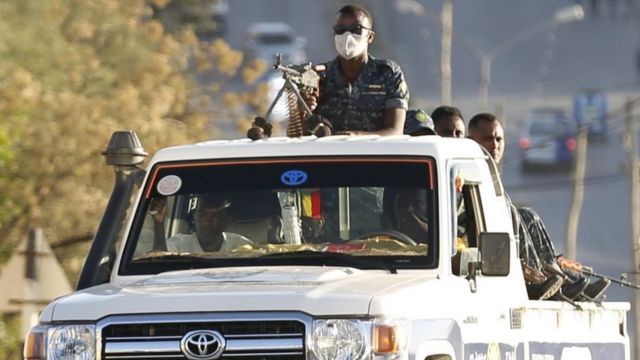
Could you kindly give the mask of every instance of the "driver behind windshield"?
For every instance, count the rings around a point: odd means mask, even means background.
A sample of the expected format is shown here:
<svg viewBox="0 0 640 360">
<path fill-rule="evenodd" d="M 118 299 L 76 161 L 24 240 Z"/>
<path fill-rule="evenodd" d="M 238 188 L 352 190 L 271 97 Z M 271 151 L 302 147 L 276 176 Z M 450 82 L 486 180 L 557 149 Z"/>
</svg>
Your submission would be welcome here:
<svg viewBox="0 0 640 360">
<path fill-rule="evenodd" d="M 206 194 L 200 194 L 197 199 L 197 204 L 193 215 L 195 227 L 195 232 L 190 234 L 177 234 L 169 238 L 166 242 L 168 251 L 175 252 L 229 251 L 234 249 L 243 245 L 252 244 L 252 241 L 240 234 L 224 231 L 231 222 L 232 218 L 229 209 L 232 204 L 230 200 L 220 193 L 210 193 Z"/>
<path fill-rule="evenodd" d="M 428 240 L 428 228 L 426 191 L 423 189 L 399 189 L 396 194 L 395 211 L 395 226 L 397 230 L 407 235 L 417 243 L 426 243 Z"/>
</svg>

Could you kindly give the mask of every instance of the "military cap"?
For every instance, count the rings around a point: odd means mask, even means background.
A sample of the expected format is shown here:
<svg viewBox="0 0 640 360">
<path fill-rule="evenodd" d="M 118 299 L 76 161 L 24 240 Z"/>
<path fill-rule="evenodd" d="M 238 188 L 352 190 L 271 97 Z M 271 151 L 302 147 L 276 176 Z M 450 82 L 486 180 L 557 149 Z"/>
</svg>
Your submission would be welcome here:
<svg viewBox="0 0 640 360">
<path fill-rule="evenodd" d="M 421 135 L 436 135 L 433 119 L 424 111 L 420 109 L 411 109 L 406 111 L 406 115 L 404 133 L 410 135 L 414 136 Z"/>
</svg>

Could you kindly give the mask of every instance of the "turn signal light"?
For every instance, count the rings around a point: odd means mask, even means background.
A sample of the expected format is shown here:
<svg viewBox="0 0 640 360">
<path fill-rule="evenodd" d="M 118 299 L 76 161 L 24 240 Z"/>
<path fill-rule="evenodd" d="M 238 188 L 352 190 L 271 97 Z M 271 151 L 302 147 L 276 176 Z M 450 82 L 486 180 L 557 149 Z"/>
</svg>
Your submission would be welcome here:
<svg viewBox="0 0 640 360">
<path fill-rule="evenodd" d="M 41 360 L 45 359 L 45 336 L 44 332 L 38 332 L 30 331 L 27 336 L 25 341 L 23 354 L 25 360 Z"/>
<path fill-rule="evenodd" d="M 373 351 L 377 353 L 394 353 L 399 351 L 399 345 L 395 327 L 388 325 L 377 325 L 374 331 L 373 347 Z"/>
</svg>

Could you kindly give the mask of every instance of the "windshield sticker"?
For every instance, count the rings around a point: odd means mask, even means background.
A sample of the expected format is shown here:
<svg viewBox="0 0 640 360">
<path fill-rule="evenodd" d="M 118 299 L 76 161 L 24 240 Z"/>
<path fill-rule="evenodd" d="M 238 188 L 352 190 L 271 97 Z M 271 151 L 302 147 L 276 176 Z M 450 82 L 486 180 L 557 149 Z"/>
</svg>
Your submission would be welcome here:
<svg viewBox="0 0 640 360">
<path fill-rule="evenodd" d="M 291 186 L 301 185 L 307 181 L 308 177 L 307 173 L 303 171 L 299 170 L 290 170 L 283 173 L 280 178 L 283 184 Z"/>
<path fill-rule="evenodd" d="M 158 193 L 165 196 L 169 196 L 174 194 L 179 191 L 182 185 L 182 181 L 181 178 L 175 175 L 169 175 L 164 177 L 159 181 L 157 185 L 157 189 Z"/>
</svg>

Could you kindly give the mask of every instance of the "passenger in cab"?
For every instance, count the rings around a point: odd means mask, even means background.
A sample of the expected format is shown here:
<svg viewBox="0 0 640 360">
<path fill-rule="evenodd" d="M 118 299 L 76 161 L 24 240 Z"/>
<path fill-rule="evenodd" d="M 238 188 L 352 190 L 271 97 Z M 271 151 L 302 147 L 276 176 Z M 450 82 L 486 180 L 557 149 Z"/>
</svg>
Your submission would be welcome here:
<svg viewBox="0 0 640 360">
<path fill-rule="evenodd" d="M 252 241 L 239 234 L 225 231 L 232 219 L 229 209 L 232 204 L 230 200 L 222 194 L 216 193 L 210 193 L 206 194 L 200 194 L 197 198 L 196 208 L 193 213 L 195 232 L 188 234 L 177 234 L 166 240 L 166 250 L 172 252 L 190 252 L 229 251 L 243 245 L 252 244 Z M 154 221 L 165 220 L 154 217 Z M 164 236 L 161 230 L 160 237 Z"/>
<path fill-rule="evenodd" d="M 395 209 L 395 225 L 397 230 L 413 239 L 417 243 L 422 243 L 427 242 L 428 238 L 429 224 L 427 210 L 428 209 L 425 189 L 401 189 L 397 191 Z"/>
<path fill-rule="evenodd" d="M 442 105 L 433 110 L 431 117 L 433 120 L 435 132 L 442 137 L 463 138 L 465 137 L 465 123 L 462 114 L 458 108 L 451 106 L 446 106 Z"/>
<path fill-rule="evenodd" d="M 413 136 L 436 135 L 433 122 L 430 116 L 424 111 L 420 109 L 411 109 L 406 112 L 406 119 L 404 125 L 404 134 Z M 396 188 L 385 188 L 383 196 L 383 208 L 381 220 L 384 227 L 397 227 L 395 203 L 397 195 Z"/>
<path fill-rule="evenodd" d="M 307 132 L 315 131 L 321 124 L 327 125 L 333 134 L 361 135 L 368 134 L 391 135 L 402 134 L 409 97 L 409 91 L 400 67 L 393 61 L 375 58 L 368 53 L 368 48 L 375 38 L 373 17 L 367 9 L 358 5 L 346 5 L 338 11 L 333 29 L 335 46 L 338 56 L 327 63 L 319 91 L 306 99 L 307 103 L 314 113 L 305 125 Z"/>
</svg>

